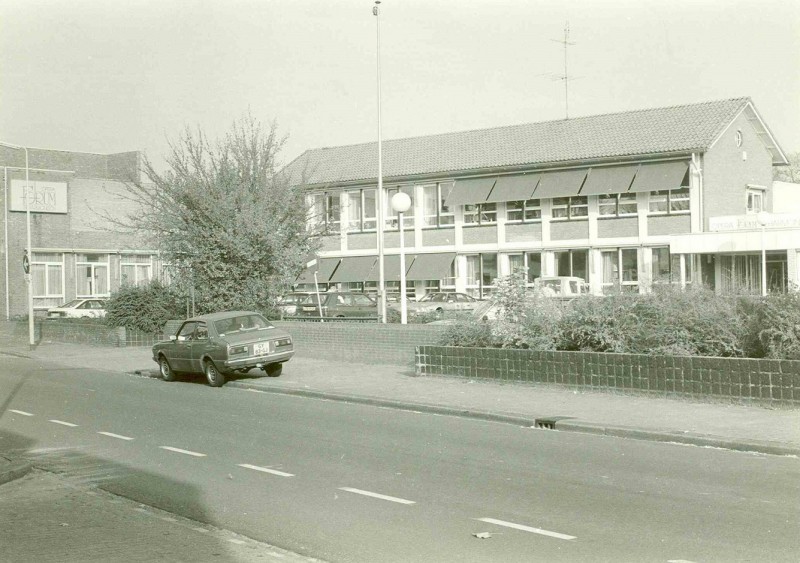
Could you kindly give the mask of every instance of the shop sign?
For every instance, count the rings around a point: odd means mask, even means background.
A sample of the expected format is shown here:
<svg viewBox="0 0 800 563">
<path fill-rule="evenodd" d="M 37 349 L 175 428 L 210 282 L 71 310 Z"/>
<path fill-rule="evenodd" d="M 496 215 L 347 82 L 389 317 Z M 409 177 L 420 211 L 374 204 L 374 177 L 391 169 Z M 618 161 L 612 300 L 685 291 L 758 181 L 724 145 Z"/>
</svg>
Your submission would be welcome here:
<svg viewBox="0 0 800 563">
<path fill-rule="evenodd" d="M 758 219 L 758 215 L 727 216 L 713 217 L 709 218 L 709 231 L 714 232 L 723 232 L 756 230 L 760 230 L 762 226 Z M 800 228 L 800 214 L 792 213 L 771 213 L 766 216 L 767 220 L 764 228 L 770 229 L 777 228 Z"/>
<path fill-rule="evenodd" d="M 27 187 L 25 180 L 11 180 L 9 206 L 10 211 L 24 212 L 28 210 L 33 213 L 59 213 L 66 214 L 68 211 L 67 182 L 33 181 L 29 181 Z"/>
</svg>

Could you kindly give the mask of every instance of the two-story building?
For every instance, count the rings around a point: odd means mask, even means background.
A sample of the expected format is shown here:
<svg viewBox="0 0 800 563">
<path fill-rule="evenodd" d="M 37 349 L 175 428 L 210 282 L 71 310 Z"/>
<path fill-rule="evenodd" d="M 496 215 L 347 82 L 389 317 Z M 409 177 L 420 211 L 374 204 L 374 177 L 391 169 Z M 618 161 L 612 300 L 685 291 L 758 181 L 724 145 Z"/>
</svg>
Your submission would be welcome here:
<svg viewBox="0 0 800 563">
<path fill-rule="evenodd" d="M 2 205 L 3 209 L 0 254 L 0 285 L 3 289 L 2 304 L 6 318 L 27 314 L 27 283 L 22 263 L 27 246 L 28 215 L 30 215 L 31 255 L 28 259 L 35 314 L 41 314 L 49 308 L 81 297 L 105 297 L 125 283 L 142 283 L 157 275 L 160 265 L 157 254 L 120 229 L 107 217 L 123 219 L 133 208 L 124 183 L 139 179 L 140 156 L 138 152 L 100 154 L 29 148 L 27 167 L 24 150 L 0 145 L 0 165 L 3 171 Z"/>
<path fill-rule="evenodd" d="M 482 298 L 491 292 L 496 277 L 524 268 L 530 282 L 545 274 L 584 277 L 594 294 L 617 290 L 648 292 L 655 283 L 705 284 L 720 291 L 760 292 L 762 242 L 765 246 L 769 290 L 784 290 L 798 279 L 798 252 L 800 248 L 800 217 L 773 207 L 773 166 L 787 165 L 786 157 L 749 97 L 702 103 L 385 141 L 382 145 L 385 222 L 377 225 L 377 142 L 308 150 L 286 167 L 293 182 L 308 191 L 309 221 L 326 232 L 316 265 L 298 277 L 298 288 L 310 288 L 315 279 L 324 286 L 375 291 L 378 279 L 378 227 L 384 231 L 384 265 L 388 291 L 399 291 L 399 218 L 388 205 L 393 192 L 407 192 L 413 204 L 404 217 L 404 237 L 409 293 L 417 296 L 431 290 L 463 291 Z M 757 220 L 761 211 L 773 212 L 764 228 Z"/>
</svg>

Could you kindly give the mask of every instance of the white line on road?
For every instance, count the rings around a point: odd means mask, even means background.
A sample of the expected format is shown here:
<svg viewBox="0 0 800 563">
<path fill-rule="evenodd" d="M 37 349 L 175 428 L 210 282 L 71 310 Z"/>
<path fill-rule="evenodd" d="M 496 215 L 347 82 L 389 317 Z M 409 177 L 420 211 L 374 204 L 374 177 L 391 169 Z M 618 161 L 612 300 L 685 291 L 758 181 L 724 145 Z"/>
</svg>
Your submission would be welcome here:
<svg viewBox="0 0 800 563">
<path fill-rule="evenodd" d="M 99 434 L 123 440 L 127 440 L 129 441 L 134 439 L 134 438 L 116 434 L 108 432 L 100 431 L 97 433 Z"/>
<path fill-rule="evenodd" d="M 180 453 L 196 457 L 206 457 L 206 454 L 190 451 L 172 447 L 166 446 L 160 446 L 160 448 L 166 450 L 178 453 Z"/>
<path fill-rule="evenodd" d="M 10 409 L 10 413 L 11 412 L 25 416 L 29 416 L 30 417 L 34 416 L 34 414 L 20 410 Z"/>
<path fill-rule="evenodd" d="M 50 419 L 49 422 L 69 427 L 76 427 L 79 425 L 68 422 L 58 420 L 54 419 Z"/>
<path fill-rule="evenodd" d="M 293 477 L 294 475 L 289 473 L 258 466 L 247 464 L 238 464 L 239 467 L 250 469 L 257 471 L 271 474 L 284 477 Z"/>
<path fill-rule="evenodd" d="M 389 501 L 407 505 L 414 504 L 416 502 L 400 498 L 384 495 L 377 493 L 367 491 L 358 489 L 346 487 L 340 487 L 339 490 L 350 492 L 366 496 Z"/>
<path fill-rule="evenodd" d="M 694 562 L 687 560 L 680 559 L 678 560 L 668 560 L 668 562 L 666 563 L 694 563 Z"/>
<path fill-rule="evenodd" d="M 572 540 L 577 537 L 568 535 L 536 528 L 504 521 L 491 518 L 480 518 L 476 520 L 484 522 L 515 529 L 566 540 Z"/>
<path fill-rule="evenodd" d="M 230 538 L 226 541 L 239 545 L 245 545 L 246 543 L 245 541 L 237 539 Z"/>
</svg>

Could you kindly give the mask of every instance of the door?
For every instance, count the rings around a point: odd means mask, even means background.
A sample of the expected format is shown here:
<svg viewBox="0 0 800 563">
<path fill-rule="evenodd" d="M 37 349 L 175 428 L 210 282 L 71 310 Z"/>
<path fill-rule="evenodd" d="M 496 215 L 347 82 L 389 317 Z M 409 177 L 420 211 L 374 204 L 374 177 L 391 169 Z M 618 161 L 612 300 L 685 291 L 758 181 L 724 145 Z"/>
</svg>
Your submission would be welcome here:
<svg viewBox="0 0 800 563">
<path fill-rule="evenodd" d="M 177 334 L 177 338 L 172 344 L 173 354 L 167 356 L 174 371 L 192 371 L 191 356 L 192 358 L 194 343 L 194 334 L 198 324 L 196 321 L 187 321 L 181 327 Z"/>
<path fill-rule="evenodd" d="M 203 373 L 203 368 L 201 360 L 207 351 L 210 342 L 209 338 L 208 329 L 205 322 L 198 322 L 191 341 L 191 344 L 188 348 L 188 371 L 199 373 Z"/>
</svg>

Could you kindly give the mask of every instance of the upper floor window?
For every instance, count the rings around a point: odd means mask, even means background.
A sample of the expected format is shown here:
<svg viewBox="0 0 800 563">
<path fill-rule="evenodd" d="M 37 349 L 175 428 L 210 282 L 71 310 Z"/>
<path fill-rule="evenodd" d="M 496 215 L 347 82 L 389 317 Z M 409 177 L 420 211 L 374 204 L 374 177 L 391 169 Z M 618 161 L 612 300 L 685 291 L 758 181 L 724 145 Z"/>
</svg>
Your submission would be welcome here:
<svg viewBox="0 0 800 563">
<path fill-rule="evenodd" d="M 335 233 L 340 231 L 341 214 L 339 193 L 318 193 L 312 195 L 311 218 L 311 224 L 326 232 Z"/>
<path fill-rule="evenodd" d="M 377 225 L 376 212 L 376 189 L 360 189 L 346 192 L 348 211 L 348 231 L 364 231 L 375 230 Z"/>
<path fill-rule="evenodd" d="M 760 189 L 748 188 L 747 191 L 747 213 L 758 213 L 764 210 L 764 191 Z"/>
<path fill-rule="evenodd" d="M 414 224 L 414 186 L 402 186 L 404 187 L 388 188 L 385 206 L 385 228 L 390 230 L 399 229 L 399 213 L 396 213 L 392 208 L 391 202 L 392 196 L 399 192 L 405 193 L 410 197 L 411 203 L 411 207 L 403 215 L 404 228 L 413 228 Z"/>
<path fill-rule="evenodd" d="M 688 212 L 690 209 L 689 187 L 682 187 L 682 188 L 670 190 L 652 191 L 649 196 L 649 210 L 651 214 L 668 214 Z"/>
<path fill-rule="evenodd" d="M 423 225 L 439 227 L 454 225 L 454 214 L 452 209 L 445 205 L 445 201 L 453 188 L 455 182 L 440 182 L 440 183 L 421 185 L 422 190 L 423 206 Z"/>
<path fill-rule="evenodd" d="M 552 219 L 578 219 L 588 217 L 588 198 L 585 196 L 576 196 L 572 197 L 553 198 L 552 202 Z"/>
<path fill-rule="evenodd" d="M 599 196 L 599 212 L 600 216 L 628 216 L 637 214 L 637 204 L 636 193 L 620 193 L 618 194 L 607 194 Z"/>
<path fill-rule="evenodd" d="M 510 201 L 506 203 L 506 215 L 507 221 L 541 221 L 541 204 L 539 199 L 533 199 L 522 201 Z"/>
<path fill-rule="evenodd" d="M 464 205 L 464 223 L 472 225 L 493 224 L 497 221 L 497 203 L 482 203 L 480 204 L 468 204 Z"/>
</svg>

